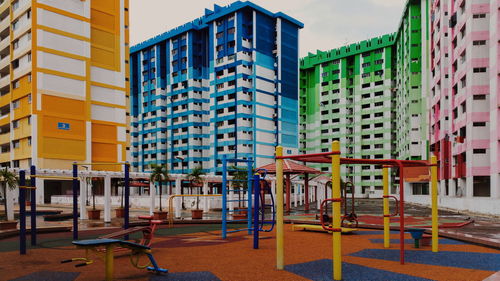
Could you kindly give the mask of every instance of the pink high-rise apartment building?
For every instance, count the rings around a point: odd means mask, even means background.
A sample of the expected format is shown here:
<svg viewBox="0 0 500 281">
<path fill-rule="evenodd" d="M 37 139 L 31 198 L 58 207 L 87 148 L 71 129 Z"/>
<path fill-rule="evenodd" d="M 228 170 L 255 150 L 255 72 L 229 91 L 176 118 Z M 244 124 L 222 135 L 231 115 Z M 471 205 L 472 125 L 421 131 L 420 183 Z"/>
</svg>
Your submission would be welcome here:
<svg viewBox="0 0 500 281">
<path fill-rule="evenodd" d="M 429 37 L 430 47 L 430 62 L 429 109 L 431 153 L 438 157 L 440 166 L 439 172 L 440 186 L 440 206 L 456 209 L 495 214 L 500 214 L 500 124 L 499 120 L 500 104 L 500 65 L 497 61 L 500 57 L 499 47 L 500 31 L 500 2 L 496 0 L 432 0 L 430 4 Z"/>
</svg>

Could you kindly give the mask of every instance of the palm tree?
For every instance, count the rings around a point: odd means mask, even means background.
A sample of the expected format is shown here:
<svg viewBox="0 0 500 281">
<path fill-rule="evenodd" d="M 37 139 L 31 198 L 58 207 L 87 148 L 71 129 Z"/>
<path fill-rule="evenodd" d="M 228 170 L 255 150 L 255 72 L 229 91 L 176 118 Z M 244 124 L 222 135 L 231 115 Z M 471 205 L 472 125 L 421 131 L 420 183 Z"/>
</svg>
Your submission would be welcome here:
<svg viewBox="0 0 500 281">
<path fill-rule="evenodd" d="M 6 195 L 7 193 L 7 188 L 11 190 L 15 189 L 18 185 L 18 180 L 15 174 L 11 172 L 6 168 L 4 170 L 0 169 L 0 182 L 2 185 L 4 197 L 4 203 L 5 213 L 6 215 L 5 220 L 9 220 L 7 218 L 8 207 Z"/>
<path fill-rule="evenodd" d="M 242 208 L 241 203 L 242 203 L 241 198 L 241 190 L 245 190 L 247 189 L 248 179 L 248 169 L 234 166 L 230 168 L 235 172 L 233 172 L 233 176 L 232 187 L 236 190 L 238 190 L 238 207 Z"/>
<path fill-rule="evenodd" d="M 200 165 L 191 170 L 191 172 L 186 176 L 186 180 L 188 180 L 190 184 L 190 187 L 191 191 L 195 183 L 199 188 L 201 185 L 203 181 L 203 180 L 201 176 L 206 174 L 205 173 Z M 196 202 L 196 209 L 199 209 L 199 198 L 197 195 Z M 201 192 L 201 188 L 200 187 L 200 192 L 198 194 L 202 193 Z"/>
<path fill-rule="evenodd" d="M 170 180 L 168 172 L 166 166 L 153 164 L 152 167 L 151 175 L 150 176 L 150 180 L 153 182 L 158 182 L 159 184 L 159 205 L 160 213 L 162 210 L 162 203 L 161 199 L 162 193 L 162 182 L 164 181 L 168 181 Z"/>
</svg>

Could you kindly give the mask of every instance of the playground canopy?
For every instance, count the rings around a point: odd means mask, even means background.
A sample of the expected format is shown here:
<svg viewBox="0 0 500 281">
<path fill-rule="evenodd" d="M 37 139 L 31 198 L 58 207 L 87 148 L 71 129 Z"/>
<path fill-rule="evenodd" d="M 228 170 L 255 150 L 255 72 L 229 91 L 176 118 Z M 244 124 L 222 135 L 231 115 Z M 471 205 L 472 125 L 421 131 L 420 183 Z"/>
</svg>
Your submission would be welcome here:
<svg viewBox="0 0 500 281">
<path fill-rule="evenodd" d="M 296 161 L 284 160 L 283 163 L 283 173 L 286 174 L 321 174 L 322 172 L 316 169 L 294 162 Z M 268 174 L 276 174 L 276 163 L 270 163 L 259 168 L 257 169 L 262 169 L 266 170 Z"/>
<path fill-rule="evenodd" d="M 290 196 L 291 192 L 291 182 L 290 175 L 295 174 L 304 174 L 305 198 L 305 211 L 309 210 L 309 181 L 308 174 L 321 174 L 322 172 L 318 170 L 298 163 L 294 161 L 288 160 L 283 160 L 283 172 L 286 177 L 286 209 L 289 213 L 291 209 L 291 200 Z M 276 174 L 276 163 L 272 163 L 259 168 L 258 169 L 266 170 L 267 174 Z"/>
</svg>

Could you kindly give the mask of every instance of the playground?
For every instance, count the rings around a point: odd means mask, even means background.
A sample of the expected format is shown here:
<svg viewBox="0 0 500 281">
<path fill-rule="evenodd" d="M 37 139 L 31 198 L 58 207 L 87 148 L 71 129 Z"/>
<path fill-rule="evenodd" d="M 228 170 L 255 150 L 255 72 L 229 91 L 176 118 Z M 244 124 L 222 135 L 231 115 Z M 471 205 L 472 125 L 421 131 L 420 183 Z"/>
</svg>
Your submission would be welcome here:
<svg viewBox="0 0 500 281">
<path fill-rule="evenodd" d="M 282 155 L 281 147 L 277 147 L 275 164 L 255 169 L 251 159 L 222 159 L 221 194 L 176 194 L 169 197 L 169 217 L 164 220 L 151 215 L 140 215 L 129 209 L 129 167 L 127 163 L 116 163 L 124 167 L 125 189 L 124 197 L 125 213 L 119 227 L 79 227 L 77 191 L 79 187 L 78 168 L 74 163 L 72 177 L 74 194 L 70 227 L 65 231 L 45 233 L 36 230 L 36 204 L 32 204 L 30 216 L 25 206 L 26 190 L 36 199 L 35 170 L 31 171 L 29 184 L 24 171 L 20 171 L 19 200 L 20 235 L 0 239 L 0 257 L 4 262 L 0 267 L 3 280 L 426 280 L 495 280 L 500 272 L 500 253 L 498 245 L 491 247 L 448 238 L 440 230 L 464 228 L 473 223 L 473 219 L 449 216 L 438 211 L 436 159 L 432 157 L 431 161 L 381 160 L 340 158 L 339 143 L 334 141 L 331 152 L 306 155 Z M 358 213 L 353 194 L 349 201 L 354 185 L 340 183 L 340 168 L 342 164 L 360 164 L 383 165 L 383 196 L 371 213 Z M 427 214 L 406 213 L 403 187 L 398 195 L 389 195 L 389 169 L 397 168 L 403 186 L 405 168 L 422 167 L 428 171 L 431 189 L 429 200 L 431 207 Z M 314 170 L 290 161 L 332 163 L 331 190 L 326 190 L 322 199 L 316 196 L 318 208 L 310 207 L 307 192 L 304 212 L 291 212 L 291 173 L 304 175 L 304 186 L 309 187 L 308 176 Z M 189 196 L 220 198 L 221 212 L 210 219 L 184 221 L 177 219 L 182 198 Z"/>
<path fill-rule="evenodd" d="M 173 228 L 161 227 L 157 232 L 152 246 L 154 255 L 160 266 L 168 269 L 169 273 L 158 275 L 130 266 L 128 254 L 116 253 L 114 279 L 119 280 L 331 280 L 331 235 L 317 232 L 291 231 L 291 225 L 285 225 L 285 241 L 286 263 L 284 270 L 275 270 L 275 232 L 262 235 L 259 250 L 252 249 L 252 237 L 243 232 L 232 234 L 226 240 L 221 239 L 220 224 L 211 225 L 177 225 Z M 361 230 L 354 234 L 343 235 L 343 248 L 342 255 L 345 280 L 482 280 L 500 270 L 500 254 L 498 250 L 493 249 L 444 238 L 440 239 L 440 253 L 431 253 L 429 245 L 419 249 L 411 248 L 410 234 L 404 235 L 409 248 L 406 253 L 407 263 L 403 265 L 399 264 L 397 247 L 383 250 L 382 237 L 384 232 L 377 230 Z M 18 256 L 15 238 L 0 241 L 0 260 L 9 261 L 1 264 L 2 280 L 41 280 L 29 276 L 44 277 L 48 280 L 103 280 L 104 268 L 102 262 L 83 267 L 75 267 L 70 264 L 61 264 L 59 261 L 84 254 L 84 250 L 76 250 L 71 244 L 72 238 L 70 232 L 65 233 L 45 234 L 39 235 L 39 246 L 35 249 L 28 249 L 28 255 Z M 113 230 L 84 231 L 80 235 L 82 239 L 91 239 Z M 397 240 L 399 236 L 394 231 L 391 235 L 391 240 Z"/>
</svg>

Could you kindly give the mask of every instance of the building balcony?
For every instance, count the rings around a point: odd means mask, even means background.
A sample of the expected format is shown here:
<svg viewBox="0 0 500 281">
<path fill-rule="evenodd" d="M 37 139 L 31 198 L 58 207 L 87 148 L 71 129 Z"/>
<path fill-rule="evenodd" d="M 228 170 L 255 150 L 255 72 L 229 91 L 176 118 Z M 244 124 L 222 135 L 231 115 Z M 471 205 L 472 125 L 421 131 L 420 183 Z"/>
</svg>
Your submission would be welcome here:
<svg viewBox="0 0 500 281">
<path fill-rule="evenodd" d="M 24 20 L 26 21 L 20 21 L 20 26 L 15 29 L 17 30 L 13 31 L 13 39 L 17 39 L 18 38 L 23 34 L 27 32 L 27 31 L 31 29 L 31 21 L 30 21 Z"/>
<path fill-rule="evenodd" d="M 0 52 L 4 53 L 3 52 L 3 51 L 8 52 L 10 52 L 9 48 L 10 46 L 10 39 L 9 37 L 5 37 L 4 39 L 0 41 Z"/>
<path fill-rule="evenodd" d="M 9 144 L 10 140 L 10 132 L 8 132 L 6 133 L 0 134 L 0 145 L 7 144 Z"/>
<path fill-rule="evenodd" d="M 10 113 L 6 113 L 8 114 L 5 114 L 1 116 L 0 117 L 0 126 L 2 126 L 6 125 L 10 123 Z"/>
<path fill-rule="evenodd" d="M 7 15 L 7 17 L 0 21 L 0 33 L 4 31 L 4 30 L 9 28 L 10 24 L 10 19 Z"/>
<path fill-rule="evenodd" d="M 19 3 L 17 8 L 13 10 L 13 19 L 15 19 L 19 16 L 26 12 L 30 7 L 31 1 L 27 0 L 19 0 L 18 3 Z"/>
<path fill-rule="evenodd" d="M 10 60 L 9 56 L 5 56 L 4 58 L 0 60 L 0 70 L 4 70 L 4 69 L 9 67 Z"/>
<path fill-rule="evenodd" d="M 7 75 L 1 78 L 0 79 L 0 89 L 6 87 L 8 87 L 10 82 L 10 75 Z"/>
<path fill-rule="evenodd" d="M 8 0 L 1 0 L 0 3 L 0 14 L 2 14 L 6 12 L 10 6 L 10 1 Z"/>
<path fill-rule="evenodd" d="M 10 151 L 6 151 L 8 152 L 0 153 L 0 163 L 9 162 L 10 160 Z"/>
<path fill-rule="evenodd" d="M 13 71 L 13 78 L 14 80 L 19 78 L 20 77 L 25 75 L 30 72 L 31 72 L 31 63 L 27 63 L 17 68 Z"/>
</svg>

